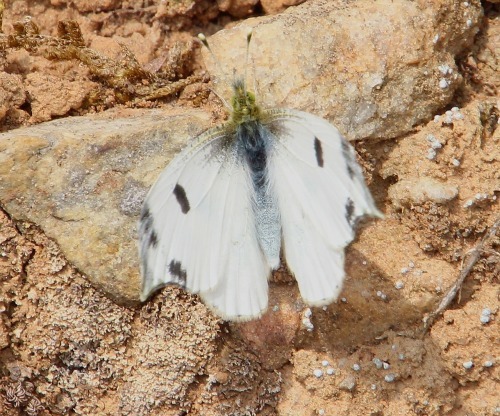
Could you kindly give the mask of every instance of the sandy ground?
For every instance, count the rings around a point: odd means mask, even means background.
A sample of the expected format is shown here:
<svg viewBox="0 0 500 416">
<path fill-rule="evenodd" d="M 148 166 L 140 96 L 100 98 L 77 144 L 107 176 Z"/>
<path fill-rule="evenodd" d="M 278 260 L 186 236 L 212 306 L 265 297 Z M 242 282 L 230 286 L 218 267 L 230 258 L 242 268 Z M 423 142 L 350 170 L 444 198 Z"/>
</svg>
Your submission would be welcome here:
<svg viewBox="0 0 500 416">
<path fill-rule="evenodd" d="M 483 2 L 484 15 L 473 43 L 456 59 L 462 82 L 452 101 L 404 135 L 388 140 L 360 141 L 355 146 L 374 196 L 387 218 L 363 227 L 347 253 L 347 279 L 341 302 L 330 307 L 310 310 L 302 304 L 294 280 L 281 268 L 271 281 L 270 304 L 277 306 L 259 321 L 242 324 L 224 322 L 212 314 L 196 297 L 170 287 L 146 304 L 116 303 L 70 263 L 54 239 L 48 238 L 41 226 L 17 219 L 0 201 L 0 415 L 179 415 L 184 414 L 207 415 L 360 415 L 500 415 L 498 318 L 499 236 L 489 232 L 500 217 L 499 207 L 498 56 L 500 33 L 498 4 Z M 204 1 L 154 2 L 100 1 L 98 9 L 93 1 L 15 1 L 4 3 L 3 32 L 56 36 L 59 21 L 77 20 L 87 50 L 80 53 L 60 45 L 9 44 L 0 58 L 0 129 L 5 132 L 59 118 L 96 114 L 112 109 L 117 118 L 131 108 L 202 109 L 211 114 L 214 124 L 221 119 L 221 106 L 214 105 L 199 48 L 192 36 L 200 31 L 211 34 L 248 17 L 282 12 L 290 2 L 212 2 Z M 433 311 L 477 249 L 478 253 L 458 297 L 426 332 L 421 321 Z M 74 41 L 73 24 L 58 28 Z M 144 81 L 144 67 L 156 75 Z M 141 77 L 141 85 L 130 84 Z M 417 164 L 415 154 L 423 155 Z"/>
</svg>

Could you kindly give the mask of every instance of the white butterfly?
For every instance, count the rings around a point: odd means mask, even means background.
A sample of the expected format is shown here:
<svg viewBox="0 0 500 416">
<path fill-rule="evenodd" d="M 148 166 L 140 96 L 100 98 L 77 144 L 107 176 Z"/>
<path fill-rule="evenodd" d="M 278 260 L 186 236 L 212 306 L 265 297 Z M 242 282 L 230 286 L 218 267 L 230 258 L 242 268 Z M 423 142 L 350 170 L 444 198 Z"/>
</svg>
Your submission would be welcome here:
<svg viewBox="0 0 500 416">
<path fill-rule="evenodd" d="M 242 321 L 257 318 L 265 312 L 268 302 L 268 280 L 272 271 L 279 267 L 281 249 L 289 269 L 297 280 L 302 298 L 310 306 L 322 306 L 336 300 L 341 290 L 344 277 L 344 249 L 354 238 L 356 221 L 364 215 L 382 216 L 375 206 L 351 147 L 334 126 L 323 119 L 305 112 L 287 109 L 261 110 L 242 79 L 233 84 L 232 112 L 230 120 L 224 125 L 207 131 L 192 141 L 164 170 L 150 191 L 143 206 L 139 227 L 142 286 L 141 301 L 146 300 L 154 291 L 168 284 L 176 284 L 200 296 L 207 305 L 225 319 Z"/>
</svg>

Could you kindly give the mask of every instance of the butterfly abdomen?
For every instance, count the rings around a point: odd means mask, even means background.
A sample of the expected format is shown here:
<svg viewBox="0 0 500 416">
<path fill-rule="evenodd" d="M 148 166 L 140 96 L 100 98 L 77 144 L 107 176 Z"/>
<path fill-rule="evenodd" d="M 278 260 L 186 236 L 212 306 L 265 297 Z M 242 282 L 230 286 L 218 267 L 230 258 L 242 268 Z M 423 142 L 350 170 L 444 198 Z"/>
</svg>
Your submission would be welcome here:
<svg viewBox="0 0 500 416">
<path fill-rule="evenodd" d="M 268 167 L 270 153 L 272 149 L 271 133 L 262 123 L 255 121 L 248 121 L 240 124 L 237 129 L 236 136 L 236 144 L 239 156 L 248 167 L 253 193 L 253 209 L 255 217 L 257 236 L 262 250 L 270 267 L 274 269 L 279 266 L 279 257 L 281 245 L 281 225 L 279 211 L 275 194 L 273 190 L 273 183 L 270 181 Z"/>
</svg>

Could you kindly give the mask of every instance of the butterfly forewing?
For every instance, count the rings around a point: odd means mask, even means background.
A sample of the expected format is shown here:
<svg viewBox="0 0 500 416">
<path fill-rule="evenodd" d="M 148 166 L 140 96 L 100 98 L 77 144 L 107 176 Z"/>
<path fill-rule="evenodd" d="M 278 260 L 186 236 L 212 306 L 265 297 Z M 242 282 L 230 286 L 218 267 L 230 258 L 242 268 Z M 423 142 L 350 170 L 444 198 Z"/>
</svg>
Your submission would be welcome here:
<svg viewBox="0 0 500 416">
<path fill-rule="evenodd" d="M 143 301 L 156 289 L 167 284 L 177 284 L 200 296 L 222 316 L 234 319 L 247 319 L 261 315 L 267 305 L 267 278 L 270 272 L 257 242 L 247 168 L 238 156 L 231 143 L 235 141 L 219 128 L 208 132 L 183 151 L 168 165 L 152 188 L 144 204 L 139 231 L 143 281 L 142 297 Z"/>
</svg>

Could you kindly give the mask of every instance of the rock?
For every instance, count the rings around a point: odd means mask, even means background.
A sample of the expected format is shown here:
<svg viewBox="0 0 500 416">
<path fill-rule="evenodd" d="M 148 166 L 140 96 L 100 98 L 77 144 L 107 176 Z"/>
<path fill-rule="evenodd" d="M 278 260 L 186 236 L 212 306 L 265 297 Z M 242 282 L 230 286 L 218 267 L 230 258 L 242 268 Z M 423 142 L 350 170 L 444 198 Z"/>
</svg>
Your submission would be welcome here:
<svg viewBox="0 0 500 416">
<path fill-rule="evenodd" d="M 76 117 L 44 123 L 33 127 L 15 130 L 0 135 L 0 204 L 16 219 L 30 221 L 40 226 L 48 236 L 57 241 L 68 260 L 89 277 L 92 282 L 119 301 L 130 301 L 138 299 L 140 281 L 136 240 L 136 225 L 141 206 L 148 189 L 169 161 L 188 139 L 208 127 L 209 116 L 199 111 L 191 110 L 185 114 L 130 110 L 129 118 L 113 118 L 113 112 L 91 117 Z"/>
<path fill-rule="evenodd" d="M 22 79 L 19 75 L 0 72 L 0 121 L 2 121 L 8 114 L 21 106 L 24 102 L 26 98 L 26 93 L 22 84 Z"/>
<path fill-rule="evenodd" d="M 77 109 L 81 107 L 82 103 L 96 86 L 93 82 L 70 81 L 48 74 L 33 73 L 27 75 L 27 91 L 31 100 L 32 114 L 31 121 L 36 122 L 47 121 L 56 116 L 66 115 L 72 109 Z"/>
<path fill-rule="evenodd" d="M 293 8 L 278 16 L 248 20 L 235 28 L 218 32 L 208 40 L 225 73 L 222 77 L 213 60 L 205 50 L 206 62 L 210 73 L 228 81 L 232 79 L 233 67 L 239 75 L 245 74 L 245 41 L 248 30 L 253 27 L 247 82 L 252 89 L 255 83 L 257 99 L 265 107 L 291 107 L 308 111 L 326 118 L 334 123 L 349 139 L 388 138 L 403 134 L 422 121 L 431 119 L 436 111 L 450 103 L 461 80 L 455 64 L 455 57 L 474 41 L 482 11 L 479 4 L 464 5 L 445 1 L 429 2 L 394 1 L 388 9 L 386 2 L 361 2 L 345 4 L 333 2 L 309 2 Z M 225 97 L 231 96 L 227 86 L 219 84 L 217 92 Z M 446 81 L 446 89 L 439 85 L 441 80 Z M 447 68 L 446 75 L 439 69 Z"/>
<path fill-rule="evenodd" d="M 454 199 L 458 194 L 458 190 L 457 186 L 431 178 L 423 177 L 400 180 L 389 188 L 388 194 L 391 201 L 395 207 L 399 207 L 408 206 L 413 204 L 420 205 L 427 201 L 442 204 Z"/>
<path fill-rule="evenodd" d="M 339 383 L 339 389 L 342 390 L 351 392 L 355 389 L 356 385 L 356 379 L 354 376 L 350 375 L 345 378 Z"/>
</svg>

